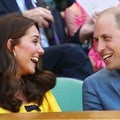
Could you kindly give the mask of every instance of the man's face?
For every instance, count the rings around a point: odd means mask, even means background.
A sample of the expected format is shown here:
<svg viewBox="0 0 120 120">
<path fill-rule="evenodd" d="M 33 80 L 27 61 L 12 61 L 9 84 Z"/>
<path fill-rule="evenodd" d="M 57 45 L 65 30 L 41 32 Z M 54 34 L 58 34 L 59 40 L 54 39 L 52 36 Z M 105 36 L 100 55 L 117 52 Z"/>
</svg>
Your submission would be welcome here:
<svg viewBox="0 0 120 120">
<path fill-rule="evenodd" d="M 115 16 L 109 15 L 105 16 L 103 16 L 96 22 L 94 32 L 94 38 L 96 42 L 97 47 L 96 45 L 97 50 L 100 54 L 102 58 L 106 65 L 107 69 L 120 69 L 120 29 L 117 24 L 114 17 Z"/>
</svg>

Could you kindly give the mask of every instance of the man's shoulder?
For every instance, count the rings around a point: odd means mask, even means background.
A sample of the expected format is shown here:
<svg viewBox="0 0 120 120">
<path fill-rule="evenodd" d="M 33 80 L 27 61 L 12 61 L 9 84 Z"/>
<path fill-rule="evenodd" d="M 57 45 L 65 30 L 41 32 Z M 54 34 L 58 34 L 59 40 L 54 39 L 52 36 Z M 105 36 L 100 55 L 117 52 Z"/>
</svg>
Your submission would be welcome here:
<svg viewBox="0 0 120 120">
<path fill-rule="evenodd" d="M 105 68 L 102 69 L 94 73 L 87 78 L 92 77 L 103 77 L 101 76 L 106 75 L 110 72 Z"/>
<path fill-rule="evenodd" d="M 106 68 L 104 68 L 99 71 L 95 73 L 94 73 L 86 78 L 84 81 L 85 83 L 87 81 L 93 83 L 91 82 L 98 83 L 96 82 L 106 81 L 104 80 L 108 79 L 109 74 L 110 70 L 109 72 Z"/>
</svg>

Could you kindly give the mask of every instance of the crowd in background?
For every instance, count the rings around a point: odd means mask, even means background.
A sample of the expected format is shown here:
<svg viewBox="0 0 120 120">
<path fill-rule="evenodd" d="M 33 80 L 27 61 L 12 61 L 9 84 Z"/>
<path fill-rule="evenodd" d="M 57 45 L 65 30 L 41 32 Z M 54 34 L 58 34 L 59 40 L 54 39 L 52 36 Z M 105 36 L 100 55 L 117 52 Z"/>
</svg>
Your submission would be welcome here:
<svg viewBox="0 0 120 120">
<path fill-rule="evenodd" d="M 96 0 L 92 0 L 90 5 L 88 0 L 44 0 L 32 0 L 28 5 L 28 0 L 13 0 L 9 1 L 5 0 L 0 0 L 0 27 L 2 28 L 0 34 L 0 80 L 1 84 L 0 91 L 0 95 L 3 96 L 0 100 L 0 112 L 6 113 L 13 112 L 28 112 L 29 110 L 28 106 L 36 111 L 47 112 L 61 111 L 61 110 L 54 96 L 50 90 L 55 86 L 56 82 L 56 77 L 67 77 L 74 78 L 78 80 L 83 81 L 83 105 L 84 110 L 100 110 L 119 109 L 119 95 L 112 89 L 119 89 L 119 82 L 113 82 L 114 79 L 119 81 L 119 37 L 119 27 L 115 27 L 119 24 L 119 17 L 120 13 L 118 0 L 113 0 L 105 1 L 101 0 L 97 1 Z M 112 97 L 116 97 L 117 104 L 113 99 L 111 100 Z M 107 22 L 109 17 L 111 18 L 112 22 Z M 111 8 L 106 11 L 103 10 L 108 8 Z M 105 89 L 104 88 L 100 87 L 105 85 Z M 114 8 L 110 7 L 118 6 Z M 116 31 L 115 33 L 110 31 Z M 109 33 L 105 32 L 109 30 Z M 102 96 L 104 93 L 104 97 Z"/>
</svg>

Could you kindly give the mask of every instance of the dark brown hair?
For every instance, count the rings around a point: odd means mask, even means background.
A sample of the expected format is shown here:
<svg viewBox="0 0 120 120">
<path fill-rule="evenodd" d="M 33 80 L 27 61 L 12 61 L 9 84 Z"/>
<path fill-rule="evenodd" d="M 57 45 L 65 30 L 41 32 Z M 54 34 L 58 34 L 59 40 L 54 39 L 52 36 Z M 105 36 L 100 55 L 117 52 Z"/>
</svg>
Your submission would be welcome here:
<svg viewBox="0 0 120 120">
<path fill-rule="evenodd" d="M 46 71 L 42 71 L 40 65 L 41 67 L 41 60 L 39 60 L 39 62 L 36 68 L 36 70 L 35 74 L 31 75 L 25 75 L 19 80 L 17 80 L 16 75 L 16 67 L 17 63 L 14 57 L 14 56 L 13 52 L 9 51 L 7 47 L 7 43 L 8 39 L 13 39 L 12 47 L 14 47 L 14 45 L 19 44 L 19 38 L 20 38 L 26 34 L 27 29 L 33 25 L 35 25 L 38 30 L 39 30 L 38 24 L 34 21 L 23 16 L 19 14 L 12 14 L 14 13 L 7 15 L 3 16 L 0 20 L 0 107 L 9 110 L 13 112 L 19 112 L 20 107 L 22 103 L 22 101 L 16 98 L 15 95 L 18 89 L 21 89 L 28 102 L 35 102 L 39 105 L 41 105 L 44 95 L 48 90 L 54 87 L 56 82 L 56 78 L 54 74 L 52 72 Z"/>
</svg>

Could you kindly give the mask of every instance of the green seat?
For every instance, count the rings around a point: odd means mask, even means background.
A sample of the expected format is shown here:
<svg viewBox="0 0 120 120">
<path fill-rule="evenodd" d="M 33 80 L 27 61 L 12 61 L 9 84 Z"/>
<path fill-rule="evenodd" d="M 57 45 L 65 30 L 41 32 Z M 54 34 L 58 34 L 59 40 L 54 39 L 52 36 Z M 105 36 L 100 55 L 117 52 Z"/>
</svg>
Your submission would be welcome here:
<svg viewBox="0 0 120 120">
<path fill-rule="evenodd" d="M 58 77 L 57 80 L 56 86 L 52 89 L 52 93 L 53 93 L 58 103 L 62 110 L 63 111 L 81 111 L 83 110 L 82 99 L 82 87 L 83 81 L 81 81 L 76 79 L 63 77 Z"/>
</svg>

